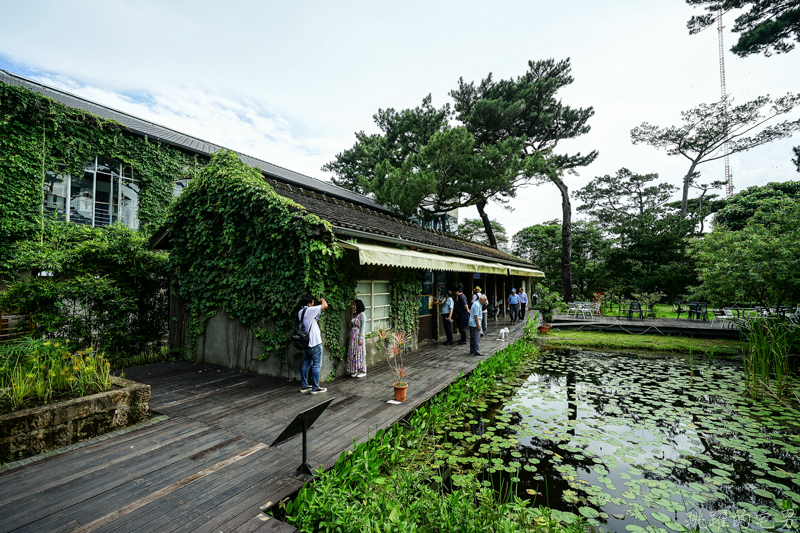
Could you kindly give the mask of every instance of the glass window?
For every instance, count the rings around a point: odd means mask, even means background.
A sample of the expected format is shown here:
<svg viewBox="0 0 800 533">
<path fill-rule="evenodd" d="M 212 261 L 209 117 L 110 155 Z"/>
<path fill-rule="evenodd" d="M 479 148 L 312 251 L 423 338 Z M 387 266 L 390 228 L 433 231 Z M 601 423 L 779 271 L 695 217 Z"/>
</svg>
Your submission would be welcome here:
<svg viewBox="0 0 800 533">
<path fill-rule="evenodd" d="M 173 189 L 173 196 L 178 197 L 186 186 L 188 186 L 190 179 L 182 179 L 175 181 Z"/>
<path fill-rule="evenodd" d="M 48 172 L 45 177 L 44 190 L 44 213 L 55 213 L 56 220 L 67 220 L 67 199 L 69 196 L 68 190 L 69 184 L 69 177 L 62 174 L 56 174 L 52 172 Z"/>
<path fill-rule="evenodd" d="M 81 177 L 71 176 L 70 191 L 70 208 L 68 220 L 76 223 L 88 225 L 93 225 L 94 197 L 94 172 L 84 172 Z"/>
<path fill-rule="evenodd" d="M 365 332 L 368 333 L 376 330 L 380 328 L 389 326 L 390 299 L 390 282 L 386 281 L 365 281 L 357 283 L 357 298 L 361 300 L 365 306 Z"/>
<path fill-rule="evenodd" d="M 108 159 L 98 157 L 89 163 L 80 177 L 67 174 L 58 174 L 51 172 L 46 175 L 44 189 L 44 212 L 49 213 L 56 213 L 56 218 L 90 226 L 107 226 L 112 223 L 120 222 L 133 229 L 138 229 L 139 182 L 133 175 L 130 168 L 125 169 L 120 164 Z"/>
</svg>

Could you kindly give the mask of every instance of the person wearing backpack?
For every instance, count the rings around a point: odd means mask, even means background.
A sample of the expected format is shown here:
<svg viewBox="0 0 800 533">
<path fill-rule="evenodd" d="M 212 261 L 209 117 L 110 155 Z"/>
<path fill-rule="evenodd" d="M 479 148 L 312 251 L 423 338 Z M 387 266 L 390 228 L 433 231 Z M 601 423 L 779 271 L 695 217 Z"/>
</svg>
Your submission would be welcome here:
<svg viewBox="0 0 800 533">
<path fill-rule="evenodd" d="M 317 394 L 326 392 L 327 389 L 319 386 L 319 382 L 322 350 L 322 340 L 318 322 L 320 314 L 329 306 L 322 297 L 319 305 L 314 305 L 314 298 L 310 295 L 305 295 L 301 301 L 302 308 L 298 313 L 298 329 L 300 333 L 308 336 L 308 343 L 304 350 L 304 358 L 301 370 L 301 393 Z M 293 342 L 297 348 L 297 331 L 293 337 Z M 309 369 L 311 374 L 311 384 L 308 380 Z"/>
</svg>

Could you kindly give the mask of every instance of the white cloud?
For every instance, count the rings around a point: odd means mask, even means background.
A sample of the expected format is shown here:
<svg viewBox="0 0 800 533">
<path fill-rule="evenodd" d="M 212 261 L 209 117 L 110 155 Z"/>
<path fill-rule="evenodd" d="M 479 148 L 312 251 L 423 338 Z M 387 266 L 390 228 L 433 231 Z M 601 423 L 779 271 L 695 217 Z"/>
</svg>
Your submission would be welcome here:
<svg viewBox="0 0 800 533">
<path fill-rule="evenodd" d="M 121 2 L 29 0 L 3 4 L 3 30 L 0 34 L 0 66 L 24 75 L 39 75 L 68 90 L 172 128 L 312 176 L 325 178 L 318 168 L 354 142 L 354 131 L 375 131 L 371 116 L 380 108 L 414 107 L 430 92 L 437 106 L 446 102 L 459 77 L 477 81 L 492 71 L 496 79 L 522 75 L 529 59 L 571 58 L 575 82 L 561 94 L 566 105 L 595 107 L 591 133 L 559 147 L 570 152 L 600 150 L 596 163 L 567 178 L 571 191 L 581 187 L 595 175 L 612 174 L 622 166 L 638 172 L 656 172 L 677 186 L 687 163 L 649 147 L 630 145 L 629 130 L 644 121 L 660 125 L 678 124 L 680 111 L 719 98 L 716 30 L 689 37 L 685 22 L 697 11 L 680 0 L 657 2 L 637 0 L 566 0 L 559 2 L 507 0 L 492 3 L 465 1 L 376 3 L 354 0 L 291 3 L 195 0 Z M 727 54 L 728 89 L 740 102 L 768 92 L 776 96 L 798 87 L 797 51 L 787 55 L 741 59 Z M 731 158 L 736 187 L 799 178 L 790 160 L 790 147 L 800 143 L 797 137 Z M 513 233 L 522 227 L 561 216 L 560 195 L 552 184 L 520 190 L 512 214 L 490 204 L 489 212 Z M 719 163 L 711 163 L 700 169 L 709 180 L 723 174 Z M 729 47 L 735 40 L 729 33 L 724 36 Z M 473 210 L 464 210 L 462 216 L 477 216 Z"/>
</svg>

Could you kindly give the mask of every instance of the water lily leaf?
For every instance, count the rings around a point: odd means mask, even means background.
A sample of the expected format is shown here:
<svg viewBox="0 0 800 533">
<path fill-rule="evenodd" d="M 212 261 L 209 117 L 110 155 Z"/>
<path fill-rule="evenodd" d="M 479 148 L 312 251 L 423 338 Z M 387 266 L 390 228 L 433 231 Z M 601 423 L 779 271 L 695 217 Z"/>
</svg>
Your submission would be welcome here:
<svg viewBox="0 0 800 533">
<path fill-rule="evenodd" d="M 589 519 L 595 518 L 599 517 L 599 512 L 593 508 L 588 506 L 584 506 L 579 508 L 580 514 Z"/>
</svg>

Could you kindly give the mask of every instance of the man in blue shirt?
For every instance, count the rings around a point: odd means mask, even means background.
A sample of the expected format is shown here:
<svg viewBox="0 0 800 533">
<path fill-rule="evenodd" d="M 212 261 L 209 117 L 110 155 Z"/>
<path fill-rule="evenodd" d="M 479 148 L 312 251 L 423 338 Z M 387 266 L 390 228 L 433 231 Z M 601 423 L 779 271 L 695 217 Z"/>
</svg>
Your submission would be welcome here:
<svg viewBox="0 0 800 533">
<path fill-rule="evenodd" d="M 480 299 L 473 302 L 469 315 L 470 337 L 470 354 L 479 356 L 483 355 L 479 350 L 481 328 L 482 314 L 482 304 L 487 302 L 486 296 L 482 295 Z"/>
<path fill-rule="evenodd" d="M 519 298 L 519 320 L 523 320 L 525 316 L 526 308 L 528 303 L 528 299 L 527 295 L 524 291 L 524 288 L 520 288 L 518 296 Z"/>
<path fill-rule="evenodd" d="M 326 392 L 327 389 L 319 386 L 319 382 L 322 350 L 322 341 L 318 321 L 320 314 L 329 306 L 324 299 L 320 298 L 320 305 L 314 306 L 314 299 L 310 294 L 302 298 L 301 303 L 302 307 L 298 314 L 298 320 L 302 320 L 303 330 L 309 334 L 309 345 L 304 351 L 304 358 L 301 370 L 301 393 L 317 394 Z M 311 383 L 308 382 L 309 369 L 311 374 Z"/>
<path fill-rule="evenodd" d="M 453 345 L 452 317 L 454 305 L 451 291 L 447 291 L 446 298 L 444 305 L 442 306 L 441 313 L 443 325 L 447 340 L 442 344 L 447 345 Z"/>
<path fill-rule="evenodd" d="M 519 297 L 516 292 L 516 288 L 512 288 L 511 293 L 508 298 L 508 304 L 510 314 L 511 324 L 515 324 L 518 318 L 518 313 L 520 301 Z"/>
</svg>

